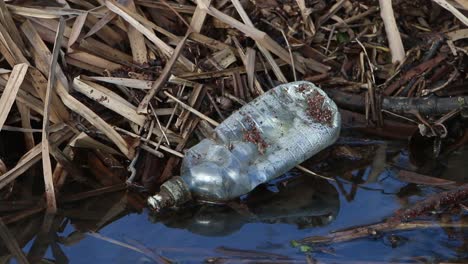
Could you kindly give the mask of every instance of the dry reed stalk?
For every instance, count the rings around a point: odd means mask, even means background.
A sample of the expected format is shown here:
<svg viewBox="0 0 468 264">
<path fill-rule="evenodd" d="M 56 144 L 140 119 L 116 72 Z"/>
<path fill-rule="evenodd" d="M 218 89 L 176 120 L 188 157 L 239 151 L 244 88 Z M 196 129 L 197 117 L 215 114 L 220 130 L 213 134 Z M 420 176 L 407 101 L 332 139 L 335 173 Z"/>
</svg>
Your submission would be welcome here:
<svg viewBox="0 0 468 264">
<path fill-rule="evenodd" d="M 464 9 L 464 10 L 468 10 L 468 0 L 453 0 L 460 6 L 455 7 L 457 8 Z"/>
<path fill-rule="evenodd" d="M 308 32 L 310 31 L 311 36 L 315 35 L 316 31 L 316 30 L 315 26 L 310 17 L 310 15 L 312 11 L 311 9 L 306 7 L 306 5 L 305 0 L 296 0 L 297 3 L 301 11 L 302 20 L 303 20 L 305 27 L 306 31 Z"/>
<path fill-rule="evenodd" d="M 68 108 L 73 111 L 80 114 L 83 117 L 91 124 L 106 135 L 120 150 L 124 155 L 130 159 L 135 155 L 135 143 L 131 143 L 124 140 L 122 136 L 115 131 L 111 126 L 100 117 L 87 107 L 75 98 L 67 93 L 63 89 L 59 93 L 63 101 Z"/>
<path fill-rule="evenodd" d="M 195 73 L 189 72 L 191 73 L 179 74 L 177 77 L 192 81 L 193 80 L 207 79 L 214 78 L 226 77 L 230 76 L 234 73 L 238 72 L 238 73 L 242 74 L 246 73 L 246 69 L 245 66 L 241 66 L 243 67 L 239 67 L 229 68 L 225 70 L 218 70 L 205 72 Z M 268 70 L 272 69 L 270 65 L 265 65 L 260 63 L 256 63 L 255 67 L 255 71 L 258 72 Z M 282 66 L 287 65 L 286 64 L 277 60 L 276 59 L 276 63 L 280 66 Z"/>
<path fill-rule="evenodd" d="M 44 9 L 28 7 L 24 7 L 15 5 L 10 5 L 6 4 L 11 13 L 21 16 L 28 17 L 51 19 L 59 18 L 62 16 L 77 16 L 86 12 L 85 11 L 74 9 L 50 8 Z"/>
<path fill-rule="evenodd" d="M 21 125 L 23 129 L 30 129 L 32 130 L 31 122 L 30 121 L 31 117 L 31 113 L 30 108 L 29 106 L 21 102 L 16 97 L 16 105 L 20 114 L 21 120 Z M 34 147 L 35 145 L 35 140 L 33 135 L 32 132 L 24 132 L 25 146 L 28 151 Z"/>
<path fill-rule="evenodd" d="M 121 153 L 111 147 L 108 146 L 94 139 L 89 136 L 84 132 L 82 132 L 75 137 L 69 142 L 69 146 L 77 148 L 85 148 L 102 150 L 108 153 L 115 155 L 121 155 Z"/>
<path fill-rule="evenodd" d="M 133 57 L 119 50 L 101 42 L 91 37 L 84 39 L 79 37 L 76 44 L 82 52 L 83 51 L 99 56 L 103 60 L 110 61 L 119 64 L 130 63 Z M 51 43 L 53 43 L 56 32 L 57 25 L 57 21 L 52 20 L 40 19 L 30 19 L 36 30 L 40 36 L 42 40 Z M 70 38 L 73 30 L 66 27 L 64 33 L 64 37 Z M 88 63 L 94 63 L 92 60 Z"/>
<path fill-rule="evenodd" d="M 190 30 L 180 42 L 179 42 L 170 59 L 166 64 L 163 70 L 157 80 L 153 84 L 150 90 L 143 99 L 140 103 L 136 111 L 141 114 L 143 113 L 148 114 L 148 108 L 150 100 L 155 96 L 158 91 L 165 83 L 169 77 L 172 69 L 176 61 L 179 57 L 181 53 L 182 49 L 190 34 Z"/>
<path fill-rule="evenodd" d="M 87 18 L 88 13 L 84 13 L 76 17 L 70 33 L 67 45 L 68 50 L 70 53 L 72 45 L 77 41 L 80 34 L 82 30 L 84 25 Z"/>
<path fill-rule="evenodd" d="M 18 177 L 28 170 L 32 166 L 36 163 L 41 159 L 42 145 L 40 142 L 35 147 L 22 156 L 18 163 L 12 168 L 4 174 L 0 176 L 0 189 L 4 188 L 4 187 L 12 182 Z M 54 143 L 54 144 L 58 145 L 69 139 L 71 135 L 70 130 L 66 129 L 62 130 L 52 134 L 49 141 Z"/>
<path fill-rule="evenodd" d="M 432 0 L 436 3 L 442 7 L 447 10 L 460 20 L 465 26 L 468 26 L 468 18 L 451 4 L 445 0 Z M 468 6 L 468 3 L 464 2 L 462 2 L 464 7 L 467 6 Z"/>
<path fill-rule="evenodd" d="M 42 128 L 42 138 L 41 142 L 42 156 L 43 174 L 45 185 L 45 189 L 47 205 L 47 212 L 54 213 L 57 211 L 57 205 L 56 201 L 52 167 L 50 158 L 49 125 L 49 115 L 52 95 L 54 92 L 56 77 L 56 68 L 62 40 L 65 21 L 63 17 L 61 17 L 58 27 L 49 68 L 48 80 L 46 93 L 44 101 L 43 123 Z"/>
<path fill-rule="evenodd" d="M 86 79 L 99 81 L 101 82 L 113 84 L 117 85 L 121 85 L 127 87 L 135 89 L 150 90 L 154 83 L 153 81 L 142 80 L 129 78 L 111 77 L 89 76 L 81 76 L 82 81 L 83 80 L 87 80 Z"/>
<path fill-rule="evenodd" d="M 337 0 L 337 2 L 332 6 L 331 6 L 325 14 L 318 18 L 315 24 L 316 27 L 319 28 L 329 19 L 340 9 L 341 9 L 347 0 Z"/>
<path fill-rule="evenodd" d="M 21 85 L 22 84 L 28 69 L 28 64 L 22 63 L 14 66 L 7 83 L 3 91 L 2 95 L 0 99 L 0 131 L 3 126 L 7 118 L 13 104 L 14 103 Z"/>
<path fill-rule="evenodd" d="M 11 37 L 21 50 L 26 50 L 25 45 L 22 39 L 10 13 L 6 5 L 4 0 L 0 0 L 0 21 L 5 27 Z"/>
<path fill-rule="evenodd" d="M 163 53 L 166 57 L 171 58 L 175 52 L 173 49 L 158 37 L 143 24 L 136 19 L 142 16 L 134 15 L 136 14 L 125 7 L 113 1 L 106 1 L 105 3 L 108 8 L 112 11 L 120 16 L 140 32 L 153 42 Z M 195 71 L 196 67 L 192 62 L 183 56 L 178 56 L 178 59 L 185 68 L 190 71 Z"/>
<path fill-rule="evenodd" d="M 88 64 L 92 65 L 101 69 L 103 69 L 99 72 L 102 73 L 106 70 L 113 71 L 122 68 L 122 65 L 115 63 L 114 63 L 96 55 L 91 54 L 86 52 L 79 51 L 75 51 L 72 53 L 67 54 L 67 58 L 71 58 L 78 61 L 84 62 Z"/>
<path fill-rule="evenodd" d="M 253 93 L 254 89 L 254 82 L 255 80 L 255 84 L 260 91 L 263 92 L 263 89 L 262 91 L 260 85 L 258 82 L 255 77 L 255 59 L 256 55 L 255 50 L 251 48 L 247 48 L 245 59 L 246 72 L 248 79 L 248 84 L 249 88 Z"/>
<path fill-rule="evenodd" d="M 188 100 L 188 105 L 196 109 L 199 105 L 196 106 L 197 101 L 201 103 L 202 99 L 203 101 L 203 97 L 202 93 L 204 89 L 202 84 L 196 84 L 192 90 L 192 91 Z M 175 127 L 180 129 L 180 131 L 184 131 L 185 125 L 191 113 L 184 109 L 179 115 L 179 117 L 176 121 L 175 123 Z"/>
<path fill-rule="evenodd" d="M 267 37 L 263 40 L 265 41 L 256 40 L 259 49 L 267 60 L 270 65 L 271 65 L 272 69 L 279 81 L 286 83 L 287 81 L 286 77 L 283 74 L 281 70 L 274 60 L 274 59 L 269 51 L 264 46 L 269 44 L 263 42 L 268 42 L 272 43 L 273 41 L 277 46 L 277 43 L 272 40 L 268 35 L 264 35 Z M 255 28 L 248 15 L 243 8 L 239 1 L 240 0 L 232 0 L 232 2 L 237 11 L 241 17 L 245 24 L 252 28 Z M 292 64 L 292 61 L 285 60 L 287 61 L 287 62 Z"/>
<path fill-rule="evenodd" d="M 255 76 L 256 67 L 257 67 L 255 60 L 256 58 L 256 54 L 255 50 L 251 48 L 247 48 L 247 52 L 245 53 L 242 48 L 241 45 L 237 39 L 237 38 L 233 37 L 232 39 L 237 48 L 239 56 L 240 56 L 243 63 L 245 67 L 245 73 L 247 74 L 249 82 L 250 82 L 252 77 L 255 85 L 256 92 L 259 96 L 260 95 L 264 93 L 262 86 L 258 80 Z M 252 89 L 252 93 L 255 94 L 253 90 Z"/>
<path fill-rule="evenodd" d="M 218 122 L 205 115 L 197 110 L 186 104 L 181 101 L 171 94 L 165 91 L 164 94 L 173 100 L 177 103 L 183 108 L 191 112 L 195 115 L 207 121 L 211 124 L 215 126 L 218 126 L 219 124 Z"/>
<path fill-rule="evenodd" d="M 0 24 L 0 51 L 11 66 L 21 63 L 28 63 L 28 62 L 24 54 L 22 49 L 17 45 L 16 41 L 12 38 L 4 25 Z"/>
<path fill-rule="evenodd" d="M 404 61 L 405 56 L 405 52 L 399 31 L 395 19 L 391 0 L 379 0 L 381 12 L 381 17 L 384 23 L 390 50 L 392 55 L 392 62 L 395 63 L 399 62 L 400 63 Z"/>
<path fill-rule="evenodd" d="M 50 118 L 53 123 L 64 122 L 69 121 L 69 113 L 65 106 L 60 99 L 56 93 L 52 93 L 52 109 Z M 43 101 L 45 100 L 47 85 L 47 80 L 37 68 L 30 67 L 29 74 L 29 78 L 39 97 Z M 38 113 L 43 113 L 41 109 Z"/>
<path fill-rule="evenodd" d="M 134 156 L 135 152 L 133 143 L 130 143 L 124 140 L 121 135 L 116 132 L 109 124 L 78 100 L 69 94 L 66 88 L 64 87 L 62 82 L 57 82 L 57 93 L 66 107 L 79 114 L 83 117 L 90 123 L 106 135 L 122 152 L 126 156 L 130 158 Z M 41 61 L 50 61 L 51 57 L 50 51 L 34 29 L 25 23 L 28 34 L 30 43 L 34 50 L 38 55 L 35 63 L 39 66 Z M 45 68 L 41 71 L 48 72 L 48 68 Z"/>
<path fill-rule="evenodd" d="M 139 115 L 136 111 L 137 108 L 126 100 L 110 90 L 100 85 L 88 81 L 82 80 L 78 77 L 76 77 L 73 82 L 75 90 L 83 94 L 93 100 L 108 108 L 132 122 L 133 122 L 140 126 L 144 125 L 146 121 L 146 117 L 143 115 Z"/>
<path fill-rule="evenodd" d="M 211 6 L 206 6 L 206 0 L 199 0 L 199 4 L 207 13 L 225 23 L 237 29 L 253 39 L 258 42 L 262 46 L 279 57 L 284 61 L 290 64 L 291 63 L 289 53 L 270 37 L 264 32 L 259 30 L 252 26 L 247 25 L 227 15 L 215 8 Z M 305 72 L 303 67 L 298 65 L 296 69 L 302 73 Z M 275 72 L 278 74 L 280 72 Z"/>
<path fill-rule="evenodd" d="M 139 64 L 143 64 L 148 62 L 148 57 L 147 50 L 144 37 L 137 29 L 130 25 L 129 24 L 128 31 L 128 36 L 132 53 L 133 57 L 133 61 L 139 63 Z M 131 1 L 127 1 L 127 5 L 130 10 L 136 13 L 137 11 L 135 4 L 133 0 L 129 0 Z"/>
<path fill-rule="evenodd" d="M 85 34 L 83 38 L 87 38 L 95 34 L 102 29 L 111 21 L 116 17 L 116 14 L 112 12 L 107 12 L 101 19 L 93 21 L 91 19 L 92 26 L 89 31 Z M 109 45 L 111 45 L 115 44 L 114 41 L 108 42 L 113 37 L 103 37 L 104 41 L 107 41 Z M 92 17 L 91 15 L 90 18 Z"/>
<path fill-rule="evenodd" d="M 87 19 L 85 25 L 91 29 L 101 22 L 105 24 L 94 34 L 98 37 L 103 41 L 110 46 L 114 46 L 120 43 L 124 40 L 124 36 L 118 32 L 108 25 L 110 21 L 114 22 L 114 26 L 124 31 L 127 29 L 120 20 L 112 20 L 117 16 L 112 12 L 108 11 L 102 6 L 101 6 L 96 9 L 101 9 L 107 11 L 103 16 L 100 21 L 96 14 L 96 16 L 92 15 L 91 9 L 89 12 L 90 14 Z M 106 21 L 109 20 L 109 22 Z"/>
<path fill-rule="evenodd" d="M 235 49 L 231 46 L 224 43 L 220 41 L 201 34 L 193 31 L 190 37 L 191 40 L 201 44 L 214 50 L 222 50 L 229 49 L 235 52 Z"/>
<path fill-rule="evenodd" d="M 192 19 L 190 25 L 193 31 L 197 33 L 200 33 L 201 30 L 207 14 L 206 13 L 199 5 L 198 2 L 200 1 L 197 1 L 197 6 L 193 14 Z M 206 0 L 204 4 L 208 6 L 210 5 L 212 0 Z"/>
<path fill-rule="evenodd" d="M 204 64 L 209 64 L 216 68 L 218 70 L 222 70 L 227 68 L 232 64 L 236 62 L 237 60 L 234 53 L 231 49 L 226 49 L 218 51 L 217 51 L 212 54 L 212 55 L 205 59 Z"/>
</svg>

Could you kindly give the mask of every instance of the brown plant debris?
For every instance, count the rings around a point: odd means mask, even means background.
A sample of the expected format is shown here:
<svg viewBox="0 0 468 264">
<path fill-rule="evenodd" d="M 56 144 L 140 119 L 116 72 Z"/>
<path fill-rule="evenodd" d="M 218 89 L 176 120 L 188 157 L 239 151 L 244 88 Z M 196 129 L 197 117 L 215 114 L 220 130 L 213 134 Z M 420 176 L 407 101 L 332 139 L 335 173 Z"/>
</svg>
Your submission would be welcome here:
<svg viewBox="0 0 468 264">
<path fill-rule="evenodd" d="M 418 202 L 411 206 L 405 209 L 398 210 L 395 214 L 396 215 L 392 217 L 387 221 L 408 221 L 420 216 L 424 216 L 434 210 L 439 210 L 442 208 L 449 206 L 456 206 L 460 203 L 468 199 L 468 184 L 466 184 L 451 190 L 432 195 L 423 200 Z"/>
<path fill-rule="evenodd" d="M 255 123 L 252 119 L 251 117 L 246 117 L 244 123 L 249 127 L 246 129 L 244 129 L 243 138 L 245 141 L 250 142 L 256 145 L 259 152 L 262 156 L 264 154 L 268 146 L 268 145 L 265 141 L 261 135 L 261 134 Z"/>
<path fill-rule="evenodd" d="M 72 1 L 0 0 L 0 96 L 7 104 L 1 113 L 0 154 L 5 170 L 0 172 L 0 197 L 6 203 L 29 202 L 19 210 L 17 206 L 3 212 L 2 219 L 9 226 L 26 219 L 47 208 L 43 201 L 46 190 L 40 169 L 41 159 L 48 156 L 46 145 L 50 145 L 50 164 L 47 190 L 55 190 L 59 212 L 64 210 L 65 197 L 90 197 L 127 188 L 146 194 L 154 192 L 161 183 L 178 173 L 185 150 L 235 111 L 277 85 L 298 80 L 310 80 L 328 92 L 341 109 L 343 124 L 359 121 L 360 130 L 377 135 L 408 137 L 422 121 L 428 129 L 447 127 L 448 135 L 442 142 L 460 142 L 441 150 L 454 149 L 466 143 L 451 137 L 466 128 L 468 94 L 467 87 L 467 33 L 464 1 L 434 1 L 435 5 L 428 5 L 426 0 L 358 1 L 341 0 L 333 1 L 274 0 L 246 1 L 106 0 Z M 323 106 L 324 96 L 311 92 L 303 112 L 312 120 L 330 126 L 333 118 L 330 109 Z M 255 145 L 263 155 L 269 146 L 262 137 L 262 132 L 252 120 L 246 120 L 247 127 L 238 137 Z M 404 48 L 397 59 L 389 37 L 398 33 Z M 48 139 L 43 146 L 37 134 L 47 130 Z M 67 204 L 67 209 L 79 211 L 80 205 L 72 205 L 74 199 Z M 386 15 L 393 11 L 395 18 L 390 28 Z M 299 85 L 298 91 L 309 94 L 308 87 Z M 18 245 L 22 248 L 30 241 L 24 238 Z M 16 71 L 23 66 L 24 72 L 19 79 Z M 116 211 L 107 216 L 124 215 Z M 114 206 L 105 204 L 105 210 Z"/>
<path fill-rule="evenodd" d="M 320 123 L 331 127 L 333 114 L 331 110 L 326 106 L 324 106 L 325 97 L 319 93 L 315 91 L 309 95 L 307 99 L 307 105 L 308 103 L 307 111 L 308 115 L 318 122 Z"/>
</svg>

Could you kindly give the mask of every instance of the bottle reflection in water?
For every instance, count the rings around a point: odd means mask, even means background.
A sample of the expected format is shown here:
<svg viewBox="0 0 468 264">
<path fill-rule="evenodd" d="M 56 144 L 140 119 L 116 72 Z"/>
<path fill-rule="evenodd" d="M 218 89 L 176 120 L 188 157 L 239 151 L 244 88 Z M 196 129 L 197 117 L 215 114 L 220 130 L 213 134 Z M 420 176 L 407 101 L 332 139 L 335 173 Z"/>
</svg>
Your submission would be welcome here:
<svg viewBox="0 0 468 264">
<path fill-rule="evenodd" d="M 300 81 L 281 85 L 270 90 L 235 112 L 215 129 L 215 139 L 205 139 L 190 149 L 186 154 L 181 167 L 181 177 L 175 177 L 162 185 L 160 193 L 148 199 L 149 206 L 157 210 L 163 208 L 181 204 L 193 198 L 200 200 L 215 202 L 227 201 L 245 194 L 251 191 L 257 186 L 283 174 L 325 148 L 335 142 L 339 135 L 340 129 L 340 115 L 334 102 L 320 89 L 311 83 Z"/>
<path fill-rule="evenodd" d="M 340 206 L 340 202 L 338 193 L 334 186 L 324 180 L 312 178 L 308 176 L 302 176 L 287 180 L 286 186 L 282 183 L 277 184 L 279 191 L 275 192 L 266 188 L 258 188 L 248 194 L 239 206 L 246 206 L 244 213 L 226 205 L 200 204 L 188 206 L 177 210 L 171 210 L 153 215 L 153 222 L 161 222 L 168 227 L 186 229 L 193 233 L 205 236 L 226 236 L 236 232 L 246 223 L 257 223 L 274 224 L 278 223 L 294 225 L 301 229 L 327 225 L 333 221 L 338 214 Z"/>
</svg>

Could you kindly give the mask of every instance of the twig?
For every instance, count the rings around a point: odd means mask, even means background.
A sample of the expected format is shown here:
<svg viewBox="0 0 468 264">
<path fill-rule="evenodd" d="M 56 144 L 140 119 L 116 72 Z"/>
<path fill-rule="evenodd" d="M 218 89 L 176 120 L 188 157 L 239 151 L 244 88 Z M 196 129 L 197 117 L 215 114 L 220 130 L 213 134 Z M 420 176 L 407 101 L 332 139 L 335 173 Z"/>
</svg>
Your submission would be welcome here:
<svg viewBox="0 0 468 264">
<path fill-rule="evenodd" d="M 421 201 L 417 202 L 408 208 L 397 211 L 394 216 L 388 219 L 387 221 L 390 222 L 406 221 L 414 218 L 428 213 L 432 210 L 438 209 L 445 206 L 456 205 L 456 204 L 465 200 L 468 198 L 468 184 L 465 184 L 455 189 L 439 193 L 432 195 L 425 199 Z"/>
<path fill-rule="evenodd" d="M 428 95 L 428 94 L 436 92 L 441 90 L 448 86 L 455 78 L 459 76 L 459 73 L 457 69 L 455 68 L 451 75 L 449 76 L 448 80 L 441 85 L 430 89 L 425 89 L 421 91 L 421 95 L 424 96 Z"/>
<path fill-rule="evenodd" d="M 297 81 L 297 79 L 295 65 L 295 61 L 293 55 L 292 50 L 287 37 L 283 30 L 281 30 L 281 32 L 284 38 L 287 45 L 287 46 L 291 61 L 291 65 L 293 74 L 294 81 Z"/>
<path fill-rule="evenodd" d="M 322 175 L 316 173 L 300 165 L 299 165 L 294 166 L 298 169 L 311 175 L 314 176 L 325 179 L 327 180 L 336 181 L 336 179 Z"/>
<path fill-rule="evenodd" d="M 197 116 L 207 121 L 214 126 L 218 126 L 219 124 L 218 122 L 205 115 L 192 107 L 184 103 L 175 97 L 171 94 L 166 91 L 164 91 L 164 94 L 176 102 L 183 108 L 191 112 Z"/>
<path fill-rule="evenodd" d="M 341 231 L 337 231 L 325 236 L 313 236 L 301 239 L 296 242 L 300 243 L 309 244 L 313 243 L 324 244 L 335 243 L 339 243 L 353 240 L 371 236 L 378 236 L 381 232 L 398 231 L 427 228 L 437 228 L 446 227 L 459 228 L 461 223 L 436 223 L 432 221 L 415 221 L 413 222 L 386 222 L 362 226 L 351 228 Z"/>
<path fill-rule="evenodd" d="M 184 156 L 183 154 L 167 147 L 163 145 L 161 145 L 155 142 L 148 139 L 143 138 L 136 134 L 118 127 L 115 127 L 115 130 L 129 135 L 133 137 L 138 138 L 142 141 L 149 144 L 150 144 L 157 148 L 155 149 L 159 149 L 159 148 L 165 151 L 181 158 L 185 157 Z"/>
<path fill-rule="evenodd" d="M 430 97 L 418 98 L 396 97 L 382 97 L 382 103 L 381 108 L 397 114 L 409 114 L 413 111 L 417 111 L 423 115 L 439 115 L 447 113 L 455 109 L 466 107 L 468 107 L 468 96 L 456 96 L 452 97 Z M 363 111 L 365 107 L 365 102 L 363 96 L 347 93 L 332 89 L 328 89 L 327 94 L 341 107 L 352 110 Z"/>
<path fill-rule="evenodd" d="M 170 143 L 168 138 L 166 134 L 166 129 L 163 129 L 163 128 L 161 124 L 157 114 L 156 115 L 156 110 L 154 108 L 151 103 L 149 105 L 154 116 L 158 125 L 159 129 L 161 130 L 162 134 L 165 139 L 167 144 L 169 145 Z M 151 133 L 153 132 L 151 131 L 150 131 Z"/>
</svg>

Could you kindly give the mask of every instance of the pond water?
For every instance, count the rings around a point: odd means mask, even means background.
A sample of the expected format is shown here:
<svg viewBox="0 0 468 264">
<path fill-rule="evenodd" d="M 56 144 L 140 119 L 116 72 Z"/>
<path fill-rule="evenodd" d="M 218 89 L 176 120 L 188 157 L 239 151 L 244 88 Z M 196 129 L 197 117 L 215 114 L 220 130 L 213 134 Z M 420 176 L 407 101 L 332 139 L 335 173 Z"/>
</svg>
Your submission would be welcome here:
<svg viewBox="0 0 468 264">
<path fill-rule="evenodd" d="M 130 195 L 123 192 L 106 195 L 82 201 L 83 206 L 61 212 L 70 220 L 59 219 L 62 229 L 49 236 L 53 246 L 45 247 L 45 258 L 59 263 L 67 261 L 71 263 L 172 263 L 274 263 L 333 263 L 411 263 L 468 262 L 468 237 L 465 229 L 433 227 L 414 230 L 389 232 L 377 237 L 370 237 L 335 244 L 314 246 L 297 245 L 294 241 L 311 236 L 325 235 L 332 231 L 349 227 L 380 222 L 400 208 L 437 190 L 429 187 L 413 186 L 416 191 L 407 191 L 408 183 L 398 180 L 394 168 L 389 166 L 379 171 L 378 181 L 357 185 L 345 180 L 329 181 L 294 172 L 257 189 L 240 201 L 227 206 L 194 204 L 176 211 L 168 211 L 156 216 L 144 209 L 138 213 L 129 213 Z M 362 166 L 358 169 L 351 167 L 350 175 L 365 180 L 373 173 L 372 166 Z M 33 238 L 22 248 L 26 252 L 38 251 Z M 393 159 L 401 164 L 405 163 L 405 155 L 403 151 Z M 467 221 L 466 215 L 449 216 L 454 220 Z M 390 239 L 397 239 L 398 243 L 392 243 Z M 39 224 L 43 216 L 37 216 Z M 86 230 L 98 230 L 97 234 Z M 378 166 L 374 159 L 372 164 Z"/>
</svg>

